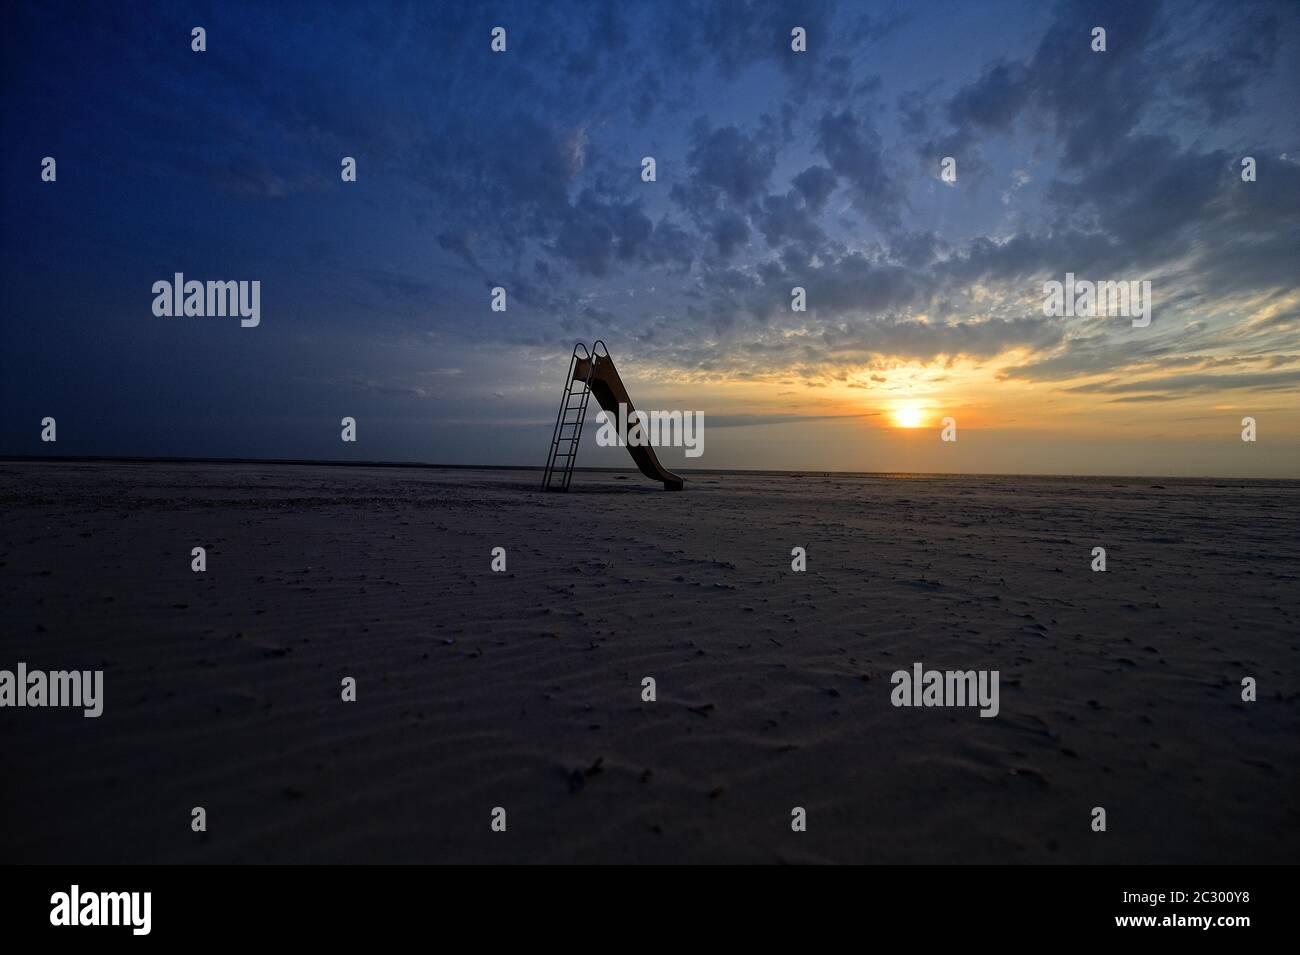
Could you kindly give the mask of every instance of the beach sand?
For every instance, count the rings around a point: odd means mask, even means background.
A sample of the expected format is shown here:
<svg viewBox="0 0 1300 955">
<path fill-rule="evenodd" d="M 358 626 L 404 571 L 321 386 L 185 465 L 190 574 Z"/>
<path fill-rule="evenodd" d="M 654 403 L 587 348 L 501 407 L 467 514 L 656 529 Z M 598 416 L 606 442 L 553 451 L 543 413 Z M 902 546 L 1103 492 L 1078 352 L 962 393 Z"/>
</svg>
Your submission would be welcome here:
<svg viewBox="0 0 1300 955">
<path fill-rule="evenodd" d="M 668 494 L 634 473 L 578 472 L 569 495 L 539 494 L 539 472 L 278 465 L 0 462 L 0 668 L 104 669 L 104 715 L 88 720 L 77 710 L 0 708 L 0 862 L 926 862 L 1217 863 L 1296 862 L 1300 845 L 1300 483 L 1230 480 L 871 476 L 686 472 L 687 491 Z M 1001 710 L 892 707 L 890 673 L 919 661 L 931 669 L 998 669 Z M 207 572 L 190 571 L 191 547 L 207 547 Z M 507 572 L 491 573 L 491 548 L 507 548 Z M 808 571 L 791 572 L 792 547 L 807 548 Z M 1106 547 L 1108 571 L 1090 571 L 1092 547 Z M 190 831 L 194 806 L 206 808 L 208 832 Z M 1258 680 L 1258 702 L 1240 700 L 1245 676 Z M 807 809 L 807 832 L 790 831 L 794 806 Z M 357 702 L 340 700 L 341 679 L 357 679 Z M 657 680 L 657 702 L 641 702 L 641 679 Z M 1094 806 L 1106 808 L 1107 832 L 1091 831 Z M 489 828 L 496 806 L 507 809 L 507 832 Z"/>
</svg>

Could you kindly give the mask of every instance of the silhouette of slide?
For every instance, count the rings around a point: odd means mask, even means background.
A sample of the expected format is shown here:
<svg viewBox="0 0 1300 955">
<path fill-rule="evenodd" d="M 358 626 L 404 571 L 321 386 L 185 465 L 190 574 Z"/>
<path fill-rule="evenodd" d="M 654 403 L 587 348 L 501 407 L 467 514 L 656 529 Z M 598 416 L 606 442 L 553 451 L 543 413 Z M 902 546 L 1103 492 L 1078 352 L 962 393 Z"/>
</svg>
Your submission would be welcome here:
<svg viewBox="0 0 1300 955">
<path fill-rule="evenodd" d="M 594 394 L 602 409 L 617 420 L 620 403 L 625 406 L 629 421 L 635 409 L 603 341 L 596 341 L 589 355 L 580 343 L 574 349 L 543 482 L 543 490 L 567 490 L 575 460 L 589 394 Z M 652 446 L 627 444 L 626 448 L 642 474 L 663 483 L 665 490 L 684 490 L 684 479 L 663 467 Z M 570 411 L 578 413 L 574 420 L 567 418 Z M 582 389 L 575 391 L 574 384 L 580 384 Z M 565 428 L 574 429 L 566 435 Z M 558 475 L 560 484 L 553 483 Z M 576 397 L 578 404 L 571 403 Z M 560 450 L 567 445 L 568 451 Z"/>
</svg>

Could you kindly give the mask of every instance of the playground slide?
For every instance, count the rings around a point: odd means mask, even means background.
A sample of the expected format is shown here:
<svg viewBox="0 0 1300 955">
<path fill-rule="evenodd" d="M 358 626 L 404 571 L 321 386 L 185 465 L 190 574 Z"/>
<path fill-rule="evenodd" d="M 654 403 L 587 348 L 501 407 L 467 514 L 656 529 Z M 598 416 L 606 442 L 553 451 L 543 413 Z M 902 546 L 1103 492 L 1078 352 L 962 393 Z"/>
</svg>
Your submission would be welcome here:
<svg viewBox="0 0 1300 955">
<path fill-rule="evenodd" d="M 589 368 L 594 361 L 590 381 L 590 389 L 604 411 L 617 419 L 620 402 L 626 406 L 629 418 L 635 409 L 611 359 L 607 355 L 596 355 L 589 359 L 578 359 L 574 364 L 574 379 L 580 381 L 587 378 Z M 628 445 L 627 449 L 642 474 L 653 480 L 661 481 L 666 490 L 683 490 L 684 479 L 663 467 L 659 461 L 653 447 L 649 445 L 639 446 Z"/>
</svg>

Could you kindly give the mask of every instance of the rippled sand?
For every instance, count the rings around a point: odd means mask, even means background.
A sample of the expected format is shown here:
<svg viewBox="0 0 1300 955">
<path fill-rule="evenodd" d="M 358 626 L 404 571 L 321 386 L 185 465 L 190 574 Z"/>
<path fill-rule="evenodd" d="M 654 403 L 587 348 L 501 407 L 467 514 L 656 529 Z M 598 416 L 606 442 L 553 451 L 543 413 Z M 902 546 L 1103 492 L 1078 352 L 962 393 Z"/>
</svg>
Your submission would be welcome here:
<svg viewBox="0 0 1300 955">
<path fill-rule="evenodd" d="M 540 495 L 536 472 L 302 466 L 0 462 L 0 667 L 104 669 L 106 704 L 99 720 L 68 710 L 0 709 L 0 860 L 26 862 L 254 862 L 431 861 L 1294 862 L 1300 849 L 1300 483 L 1161 479 L 826 476 L 689 472 L 686 493 L 668 494 L 634 474 L 578 473 L 570 495 Z M 982 720 L 974 709 L 894 709 L 889 675 L 918 661 L 928 668 L 1000 670 L 1001 715 Z M 208 547 L 208 572 L 190 572 L 190 548 Z M 807 547 L 808 572 L 790 572 L 791 547 Z M 190 832 L 192 806 L 207 808 L 208 833 Z M 791 807 L 807 808 L 808 832 L 790 832 Z M 1259 702 L 1240 701 L 1241 677 L 1258 680 Z M 508 572 L 490 572 L 491 548 L 507 548 Z M 1091 807 L 1107 808 L 1108 832 L 1090 831 Z M 1107 548 L 1108 572 L 1090 572 L 1092 547 Z M 508 832 L 489 830 L 492 807 L 507 808 Z M 357 678 L 358 702 L 340 702 L 343 677 Z M 640 701 L 644 676 L 657 679 L 658 702 Z"/>
</svg>

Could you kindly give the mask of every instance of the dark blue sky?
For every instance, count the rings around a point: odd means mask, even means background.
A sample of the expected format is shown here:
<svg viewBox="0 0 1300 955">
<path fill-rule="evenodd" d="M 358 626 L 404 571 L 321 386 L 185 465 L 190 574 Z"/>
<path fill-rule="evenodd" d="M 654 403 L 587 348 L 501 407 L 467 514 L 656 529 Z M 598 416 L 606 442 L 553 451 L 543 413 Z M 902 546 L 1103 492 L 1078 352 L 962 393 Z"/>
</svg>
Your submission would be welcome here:
<svg viewBox="0 0 1300 955">
<path fill-rule="evenodd" d="M 3 16 L 3 241 L 0 453 L 40 453 L 39 419 L 57 417 L 60 453 L 321 457 L 541 464 L 571 342 L 605 338 L 640 405 L 703 410 L 714 431 L 703 466 L 1300 474 L 1300 305 L 1295 258 L 1300 247 L 1300 4 L 1125 3 L 692 3 L 7 5 Z M 1041 282 L 1065 274 L 1154 280 L 1160 308 L 1150 333 L 1136 337 L 1125 320 L 1072 323 L 1041 314 Z M 262 325 L 244 330 L 235 319 L 154 317 L 151 284 L 178 271 L 190 278 L 261 280 Z M 988 441 L 947 462 L 896 441 L 876 424 L 907 402 L 939 415 L 955 408 Z M 1202 449 L 1244 413 L 1267 419 L 1273 442 L 1249 462 Z M 356 447 L 337 440 L 343 414 L 360 421 Z M 809 288 L 809 312 L 789 313 L 791 286 Z M 958 183 L 938 180 L 939 158 L 957 157 Z M 790 27 L 808 29 L 808 54 L 790 52 Z M 1259 181 L 1240 183 L 1242 155 L 1257 157 Z M 1094 25 L 1108 28 L 1108 52 L 1087 49 Z M 357 157 L 358 182 L 340 182 L 341 157 Z M 640 181 L 642 156 L 657 157 L 658 183 Z M 507 28 L 508 52 L 491 53 L 489 30 Z M 57 158 L 58 182 L 40 182 L 40 159 Z M 509 311 L 491 312 L 489 290 L 507 288 Z M 206 27 L 207 52 L 190 51 L 191 27 Z M 590 462 L 623 463 L 590 448 Z"/>
</svg>

